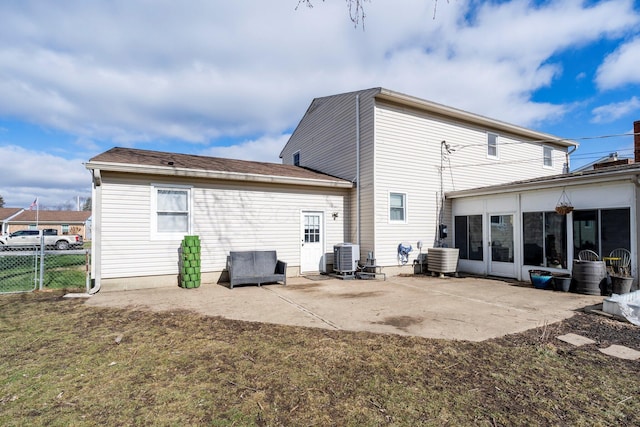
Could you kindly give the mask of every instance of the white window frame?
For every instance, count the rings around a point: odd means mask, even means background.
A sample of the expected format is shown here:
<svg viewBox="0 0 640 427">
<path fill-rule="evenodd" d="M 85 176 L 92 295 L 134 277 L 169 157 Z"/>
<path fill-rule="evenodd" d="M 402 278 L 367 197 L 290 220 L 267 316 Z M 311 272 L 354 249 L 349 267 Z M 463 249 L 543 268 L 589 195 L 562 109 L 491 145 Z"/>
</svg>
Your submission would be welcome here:
<svg viewBox="0 0 640 427">
<path fill-rule="evenodd" d="M 498 159 L 499 157 L 499 151 L 498 147 L 499 143 L 498 144 L 499 135 L 495 133 L 489 132 L 487 132 L 487 158 L 494 159 Z M 491 154 L 490 151 L 492 147 L 495 149 L 495 154 Z M 491 139 L 493 136 L 495 144 L 491 146 Z"/>
<path fill-rule="evenodd" d="M 550 146 L 544 146 L 542 147 L 543 153 L 543 167 L 546 168 L 553 168 L 553 148 Z M 549 154 L 548 158 L 551 164 L 547 164 L 547 157 L 546 155 L 548 149 Z"/>
<path fill-rule="evenodd" d="M 192 187 L 184 185 L 164 184 L 160 184 L 152 183 L 150 187 L 151 194 L 150 227 L 150 240 L 181 240 L 184 236 L 192 233 L 193 212 L 192 195 Z M 158 210 L 158 199 L 157 195 L 159 190 L 184 190 L 187 194 L 187 231 L 158 231 Z"/>
<path fill-rule="evenodd" d="M 300 152 L 299 150 L 295 152 L 294 152 L 292 156 L 292 164 L 295 166 L 300 166 Z M 296 155 L 297 157 L 297 164 L 296 161 Z"/>
<path fill-rule="evenodd" d="M 407 223 L 408 215 L 408 202 L 407 193 L 401 192 L 390 191 L 388 195 L 388 219 L 389 223 L 399 224 L 403 224 Z M 403 207 L 402 205 L 403 213 L 403 220 L 392 219 L 392 208 L 391 201 L 393 195 L 402 197 Z"/>
<path fill-rule="evenodd" d="M 62 224 L 61 227 L 61 234 L 64 235 L 68 235 L 70 231 L 70 225 L 68 224 Z"/>
</svg>

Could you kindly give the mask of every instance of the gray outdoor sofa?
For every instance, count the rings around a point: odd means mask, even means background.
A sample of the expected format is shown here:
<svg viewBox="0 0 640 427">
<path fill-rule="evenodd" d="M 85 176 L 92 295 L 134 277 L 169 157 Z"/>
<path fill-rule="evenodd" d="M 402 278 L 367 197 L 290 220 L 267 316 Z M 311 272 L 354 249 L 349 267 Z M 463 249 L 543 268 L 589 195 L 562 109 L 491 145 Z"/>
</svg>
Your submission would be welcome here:
<svg viewBox="0 0 640 427">
<path fill-rule="evenodd" d="M 255 284 L 272 283 L 281 281 L 286 286 L 286 263 L 277 259 L 277 255 L 275 250 L 268 250 L 266 251 L 231 251 L 227 260 L 230 284 L 231 290 L 235 285 L 244 284 Z"/>
</svg>

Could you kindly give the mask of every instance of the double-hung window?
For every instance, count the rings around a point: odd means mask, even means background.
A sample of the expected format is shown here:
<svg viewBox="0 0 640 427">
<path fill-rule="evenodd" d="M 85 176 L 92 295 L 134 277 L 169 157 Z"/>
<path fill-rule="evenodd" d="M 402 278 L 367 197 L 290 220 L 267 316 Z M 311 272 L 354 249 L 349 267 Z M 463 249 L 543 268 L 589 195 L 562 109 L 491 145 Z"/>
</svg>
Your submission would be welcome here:
<svg viewBox="0 0 640 427">
<path fill-rule="evenodd" d="M 190 233 L 191 213 L 190 188 L 186 187 L 160 186 L 152 186 L 153 205 L 152 220 L 152 235 L 158 238 L 176 238 Z"/>
<path fill-rule="evenodd" d="M 491 158 L 498 158 L 498 134 L 488 133 L 487 136 L 487 156 Z"/>
<path fill-rule="evenodd" d="M 543 148 L 543 166 L 549 168 L 549 167 L 553 167 L 553 151 L 551 147 L 545 146 Z"/>
<path fill-rule="evenodd" d="M 406 194 L 402 193 L 389 193 L 389 218 L 390 222 L 395 222 L 402 223 L 406 222 Z"/>
</svg>

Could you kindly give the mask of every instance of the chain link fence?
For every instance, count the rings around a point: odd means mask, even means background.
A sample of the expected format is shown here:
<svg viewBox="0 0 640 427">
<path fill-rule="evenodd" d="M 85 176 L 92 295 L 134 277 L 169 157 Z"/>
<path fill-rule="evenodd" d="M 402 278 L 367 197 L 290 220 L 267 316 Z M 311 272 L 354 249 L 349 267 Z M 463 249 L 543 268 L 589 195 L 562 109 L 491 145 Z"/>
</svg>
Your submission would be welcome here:
<svg viewBox="0 0 640 427">
<path fill-rule="evenodd" d="M 43 250 L 34 247 L 17 250 L 8 250 L 0 251 L 0 294 L 7 293 L 29 292 L 38 289 L 86 288 L 89 278 L 90 251 L 85 249 L 79 250 L 55 251 Z"/>
</svg>

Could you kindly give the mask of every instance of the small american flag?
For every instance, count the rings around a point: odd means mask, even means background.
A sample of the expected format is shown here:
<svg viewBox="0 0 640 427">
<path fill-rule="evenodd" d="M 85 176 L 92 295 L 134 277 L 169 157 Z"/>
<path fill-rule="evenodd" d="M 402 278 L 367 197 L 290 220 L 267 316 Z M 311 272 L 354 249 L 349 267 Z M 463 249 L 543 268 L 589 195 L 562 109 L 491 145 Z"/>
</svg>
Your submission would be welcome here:
<svg viewBox="0 0 640 427">
<path fill-rule="evenodd" d="M 37 208 L 38 203 L 38 199 L 36 196 L 36 198 L 31 204 L 29 208 L 29 210 L 33 210 L 36 206 Z"/>
</svg>

